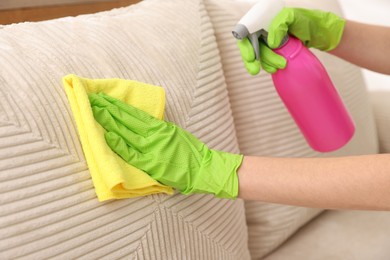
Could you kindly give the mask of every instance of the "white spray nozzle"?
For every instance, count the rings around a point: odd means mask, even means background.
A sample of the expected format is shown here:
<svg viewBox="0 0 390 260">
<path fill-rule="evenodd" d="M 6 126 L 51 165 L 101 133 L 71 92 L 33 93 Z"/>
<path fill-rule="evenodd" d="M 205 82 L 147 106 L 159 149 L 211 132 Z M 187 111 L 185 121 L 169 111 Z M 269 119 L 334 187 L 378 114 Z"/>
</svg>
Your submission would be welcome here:
<svg viewBox="0 0 390 260">
<path fill-rule="evenodd" d="M 281 11 L 284 6 L 283 0 L 259 0 L 241 19 L 235 27 L 232 32 L 234 37 L 240 40 L 245 39 L 243 38 L 248 37 L 254 49 L 255 49 L 256 59 L 259 59 L 259 44 L 258 39 L 261 35 L 266 36 L 266 32 L 273 18 Z"/>
</svg>

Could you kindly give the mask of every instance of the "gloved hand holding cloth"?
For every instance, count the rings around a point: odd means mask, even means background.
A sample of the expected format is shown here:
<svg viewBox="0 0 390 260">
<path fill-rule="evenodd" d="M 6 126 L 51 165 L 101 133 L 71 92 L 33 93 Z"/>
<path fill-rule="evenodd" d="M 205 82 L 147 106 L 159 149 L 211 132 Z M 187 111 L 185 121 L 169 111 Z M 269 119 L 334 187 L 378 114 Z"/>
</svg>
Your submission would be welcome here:
<svg viewBox="0 0 390 260">
<path fill-rule="evenodd" d="M 319 10 L 314 10 L 299 8 L 286 8 L 282 9 L 272 21 L 268 29 L 267 44 L 260 40 L 260 62 L 256 60 L 253 47 L 247 38 L 237 42 L 243 60 L 246 68 L 250 74 L 255 75 L 260 72 L 260 66 L 269 73 L 274 73 L 279 69 L 283 69 L 286 65 L 286 60 L 271 50 L 278 47 L 287 33 L 301 40 L 306 47 L 312 47 L 324 51 L 330 51 L 337 47 L 340 42 L 345 26 L 345 20 L 333 13 Z"/>
<path fill-rule="evenodd" d="M 110 148 L 130 164 L 142 170 L 161 183 L 176 188 L 183 194 L 202 193 L 210 193 L 221 198 L 236 198 L 238 194 L 238 181 L 237 170 L 242 162 L 243 156 L 210 149 L 203 143 L 191 134 L 172 123 L 156 119 L 145 112 L 102 93 L 97 94 L 90 94 L 89 98 L 95 119 L 106 129 L 105 138 Z"/>
</svg>

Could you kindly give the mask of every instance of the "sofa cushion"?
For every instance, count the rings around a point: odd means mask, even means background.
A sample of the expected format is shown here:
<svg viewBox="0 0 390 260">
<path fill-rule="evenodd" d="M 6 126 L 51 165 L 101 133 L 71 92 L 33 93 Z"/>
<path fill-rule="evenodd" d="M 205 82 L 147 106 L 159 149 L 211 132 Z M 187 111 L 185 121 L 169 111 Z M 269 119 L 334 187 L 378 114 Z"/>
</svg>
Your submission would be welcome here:
<svg viewBox="0 0 390 260">
<path fill-rule="evenodd" d="M 284 157 L 316 157 L 374 153 L 378 151 L 375 126 L 371 112 L 363 79 L 359 68 L 328 54 L 314 50 L 315 54 L 321 59 L 352 115 L 356 124 L 356 132 L 352 141 L 340 150 L 332 153 L 321 154 L 312 150 L 308 145 L 275 91 L 271 76 L 263 71 L 255 77 L 249 75 L 245 69 L 237 46 L 231 32 L 237 22 L 256 1 L 252 0 L 204 0 L 215 31 L 229 93 L 240 150 L 243 154 L 254 155 Z M 252 259 L 259 259 L 279 246 L 300 227 L 323 211 L 319 209 L 315 209 L 247 201 L 245 205 L 249 236 L 249 243 Z M 313 8 L 320 8 L 341 14 L 341 10 L 336 0 L 328 1 L 299 1 L 288 0 L 286 5 Z"/>
<path fill-rule="evenodd" d="M 372 90 L 370 93 L 370 101 L 374 114 L 378 135 L 379 146 L 380 148 L 380 153 L 390 153 L 390 131 L 389 133 L 390 125 L 390 102 L 389 104 L 390 96 L 390 91 L 386 91 Z"/>
<path fill-rule="evenodd" d="M 66 18 L 36 23 L 26 23 L 3 26 L 0 30 L 0 147 L 0 185 L 2 193 L 0 207 L 0 259 L 16 258 L 37 259 L 49 258 L 64 259 L 136 259 L 249 259 L 244 204 L 242 200 L 229 200 L 217 199 L 210 195 L 185 196 L 178 194 L 171 196 L 158 194 L 134 199 L 118 200 L 101 203 L 97 200 L 82 150 L 74 120 L 61 81 L 63 76 L 70 73 L 89 78 L 119 78 L 130 79 L 165 87 L 167 102 L 165 118 L 180 125 L 214 148 L 237 153 L 238 147 L 225 82 L 213 29 L 202 1 L 184 0 L 149 0 L 127 8 L 73 18 Z"/>
<path fill-rule="evenodd" d="M 390 259 L 389 239 L 390 233 L 387 228 L 390 226 L 390 212 L 362 211 L 327 211 L 307 224 L 277 250 L 263 260 L 283 260 L 287 259 L 292 260 L 310 259 L 315 260 L 340 259 L 347 260 Z"/>
</svg>

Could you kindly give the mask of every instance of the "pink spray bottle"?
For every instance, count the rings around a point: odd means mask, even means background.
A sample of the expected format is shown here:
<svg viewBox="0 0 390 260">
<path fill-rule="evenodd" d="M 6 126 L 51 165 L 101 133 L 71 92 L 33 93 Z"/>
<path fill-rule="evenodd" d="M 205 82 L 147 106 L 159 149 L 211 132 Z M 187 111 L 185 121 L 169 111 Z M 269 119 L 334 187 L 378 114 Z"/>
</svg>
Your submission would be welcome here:
<svg viewBox="0 0 390 260">
<path fill-rule="evenodd" d="M 287 65 L 285 69 L 279 70 L 275 73 L 271 75 L 277 92 L 309 144 L 315 150 L 321 152 L 330 152 L 339 149 L 349 142 L 355 131 L 353 120 L 348 112 L 324 67 L 315 55 L 303 45 L 300 40 L 292 36 L 286 35 L 280 46 L 273 51 L 287 59 Z M 233 31 L 234 38 L 241 39 L 248 37 L 255 51 L 256 59 L 259 59 L 259 38 L 266 39 L 267 33 L 267 29 L 273 17 L 284 7 L 283 0 L 261 0 L 254 5 L 238 23 Z"/>
</svg>

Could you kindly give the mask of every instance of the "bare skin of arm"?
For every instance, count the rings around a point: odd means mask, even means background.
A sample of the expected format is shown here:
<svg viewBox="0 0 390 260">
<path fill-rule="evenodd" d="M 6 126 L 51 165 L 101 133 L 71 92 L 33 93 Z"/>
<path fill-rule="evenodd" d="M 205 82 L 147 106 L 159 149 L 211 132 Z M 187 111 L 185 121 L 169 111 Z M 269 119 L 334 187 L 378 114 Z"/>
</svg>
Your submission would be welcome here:
<svg viewBox="0 0 390 260">
<path fill-rule="evenodd" d="M 379 154 L 375 155 L 369 155 L 333 158 L 277 158 L 245 156 L 242 164 L 238 171 L 239 183 L 239 197 L 248 200 L 254 200 L 273 203 L 302 206 L 316 208 L 339 209 L 382 210 L 390 210 L 390 154 Z"/>
<path fill-rule="evenodd" d="M 390 75 L 390 27 L 365 24 L 351 21 L 346 21 L 346 22 L 342 38 L 338 46 L 333 50 L 328 53 L 330 53 L 341 58 L 361 67 L 377 72 Z"/>
</svg>

